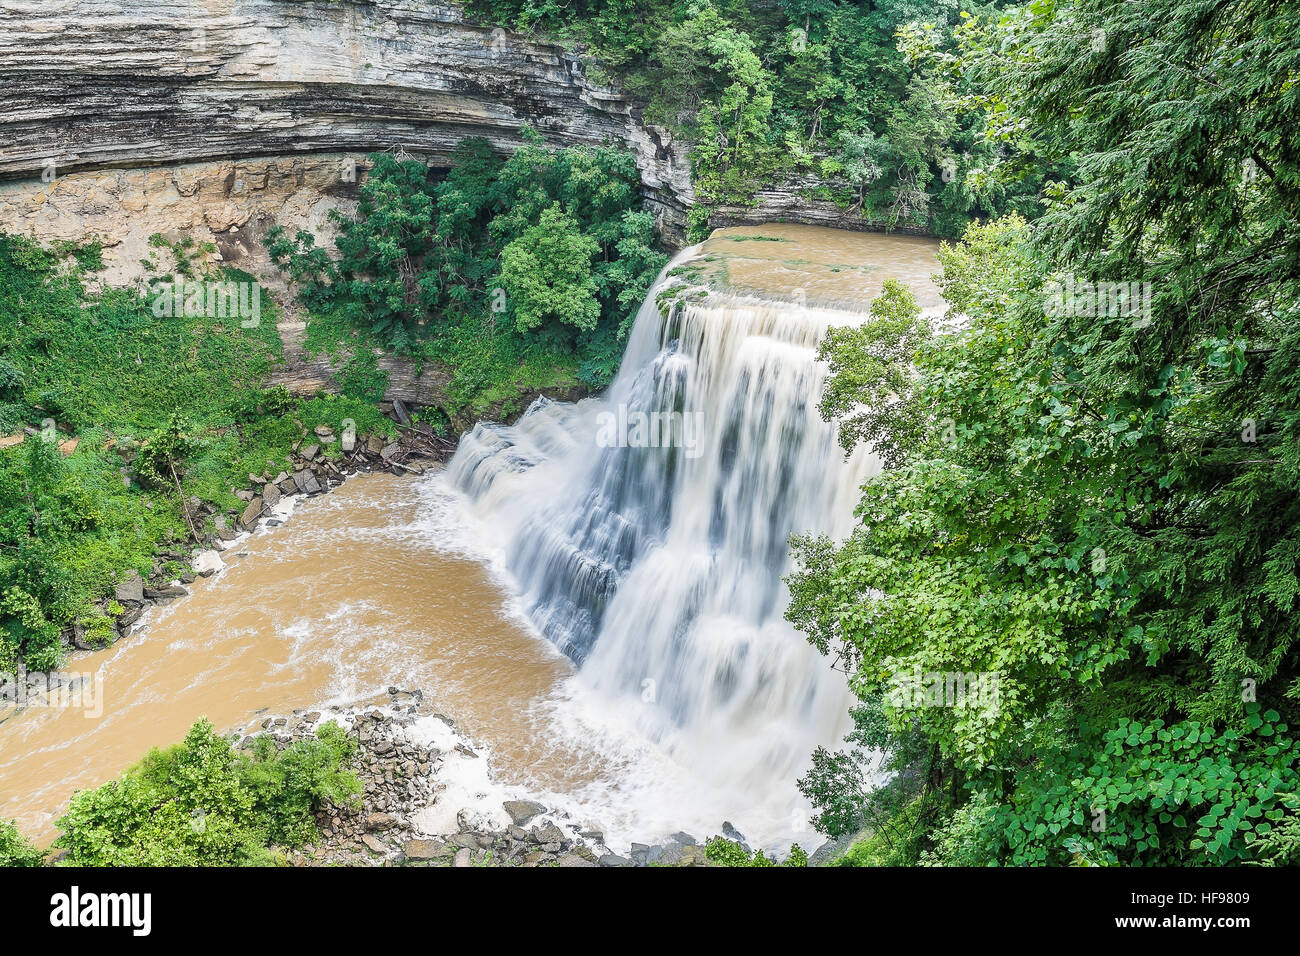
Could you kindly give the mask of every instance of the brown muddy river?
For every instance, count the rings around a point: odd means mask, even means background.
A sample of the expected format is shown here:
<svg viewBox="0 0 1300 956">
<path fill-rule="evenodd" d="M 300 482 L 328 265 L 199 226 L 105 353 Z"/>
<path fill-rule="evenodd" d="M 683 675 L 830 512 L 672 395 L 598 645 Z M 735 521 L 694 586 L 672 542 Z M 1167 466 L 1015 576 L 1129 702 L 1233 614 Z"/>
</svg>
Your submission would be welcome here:
<svg viewBox="0 0 1300 956">
<path fill-rule="evenodd" d="M 457 555 L 430 522 L 438 510 L 413 479 L 371 474 L 355 477 L 331 494 L 302 501 L 281 527 L 264 528 L 225 555 L 227 570 L 191 586 L 192 596 L 152 611 L 145 626 L 106 651 L 76 657 L 67 669 L 96 675 L 103 715 L 88 716 L 95 708 L 30 707 L 0 725 L 0 817 L 17 817 L 25 832 L 49 838 L 54 814 L 63 809 L 72 792 L 109 780 L 153 746 L 177 742 L 196 718 L 206 716 L 218 729 L 243 727 L 264 711 L 281 714 L 293 708 L 368 699 L 392 687 L 421 688 L 515 778 L 560 791 L 579 789 L 601 769 L 594 756 L 554 746 L 553 736 L 536 716 L 538 704 L 554 698 L 572 668 L 567 660 L 510 615 L 507 594 L 478 559 Z"/>
<path fill-rule="evenodd" d="M 582 674 L 529 624 L 514 598 L 502 540 L 445 475 L 417 477 L 357 476 L 326 496 L 296 500 L 280 527 L 263 527 L 223 555 L 227 568 L 190 586 L 191 596 L 152 610 L 133 634 L 105 651 L 73 657 L 65 670 L 94 677 L 92 707 L 0 709 L 0 818 L 15 818 L 23 832 L 47 844 L 73 792 L 109 781 L 151 748 L 178 742 L 195 720 L 204 715 L 219 729 L 252 728 L 264 715 L 372 700 L 390 687 L 419 688 L 485 756 L 464 780 L 448 784 L 458 804 L 500 807 L 501 799 L 525 795 L 602 826 L 614 847 L 683 829 L 708 833 L 726 816 L 743 821 L 745 794 L 701 790 L 700 776 L 639 732 L 622 701 L 592 692 Z M 891 275 L 908 285 L 928 312 L 942 304 L 930 277 L 937 269 L 935 241 L 798 226 L 767 225 L 721 230 L 695 251 L 736 291 L 818 303 L 841 302 L 860 312 Z"/>
</svg>

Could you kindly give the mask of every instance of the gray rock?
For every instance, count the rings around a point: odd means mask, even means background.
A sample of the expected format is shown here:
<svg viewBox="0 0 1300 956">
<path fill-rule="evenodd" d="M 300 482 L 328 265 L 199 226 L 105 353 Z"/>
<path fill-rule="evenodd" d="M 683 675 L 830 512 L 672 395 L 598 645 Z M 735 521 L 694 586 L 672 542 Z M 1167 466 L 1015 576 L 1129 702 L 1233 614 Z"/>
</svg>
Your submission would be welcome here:
<svg viewBox="0 0 1300 956">
<path fill-rule="evenodd" d="M 511 818 L 513 824 L 518 827 L 522 827 L 536 817 L 546 812 L 546 808 L 542 805 L 533 801 L 517 800 L 505 801 L 503 805 L 506 812 Z"/>
<path fill-rule="evenodd" d="M 684 832 L 680 831 L 671 835 L 669 839 L 684 846 L 697 844 L 698 842 L 694 837 Z"/>
<path fill-rule="evenodd" d="M 478 836 L 472 832 L 461 832 L 455 834 L 450 837 L 448 842 L 456 846 L 467 849 L 477 849 L 480 845 Z"/>
<path fill-rule="evenodd" d="M 683 845 L 673 841 L 663 846 L 661 853 L 657 856 L 651 855 L 650 861 L 666 865 L 673 864 L 681 861 L 683 857 Z"/>
<path fill-rule="evenodd" d="M 380 452 L 380 456 L 386 461 L 392 459 L 400 450 L 400 446 L 396 443 L 391 443 L 383 447 Z"/>
<path fill-rule="evenodd" d="M 598 865 L 575 854 L 566 854 L 559 858 L 557 865 L 561 867 L 573 868 L 574 867 L 593 867 Z"/>
<path fill-rule="evenodd" d="M 468 867 L 472 865 L 472 851 L 468 848 L 462 848 L 455 853 L 452 865 L 454 867 Z"/>
<path fill-rule="evenodd" d="M 600 857 L 598 861 L 598 865 L 604 867 L 631 867 L 636 865 L 633 860 L 625 857 L 610 853 Z"/>
<path fill-rule="evenodd" d="M 318 444 L 313 444 L 308 446 L 300 452 L 301 456 L 310 462 L 315 459 L 319 453 L 320 449 Z"/>
<path fill-rule="evenodd" d="M 263 506 L 267 511 L 273 508 L 281 501 L 281 493 L 278 487 L 272 483 L 266 483 L 262 489 Z"/>
<path fill-rule="evenodd" d="M 138 572 L 133 570 L 124 581 L 117 585 L 114 596 L 118 602 L 125 602 L 142 603 L 144 599 L 143 594 L 143 582 Z"/>
<path fill-rule="evenodd" d="M 530 842 L 538 844 L 558 844 L 564 842 L 564 833 L 552 822 L 538 828 L 534 828 L 530 833 L 529 838 Z"/>
<path fill-rule="evenodd" d="M 262 500 L 260 496 L 254 496 L 242 513 L 240 517 L 240 524 L 247 529 L 251 530 L 256 524 L 262 513 Z"/>
<path fill-rule="evenodd" d="M 141 605 L 136 607 L 129 609 L 118 618 L 118 627 L 122 629 L 126 628 L 134 624 L 144 614 L 144 606 Z"/>
<path fill-rule="evenodd" d="M 632 843 L 630 849 L 630 854 L 633 861 L 639 865 L 646 865 L 648 854 L 652 847 L 648 845 L 640 843 Z"/>
<path fill-rule="evenodd" d="M 320 492 L 321 488 L 316 477 L 311 471 L 305 470 L 294 472 L 293 479 L 298 491 L 307 494 L 314 494 Z"/>
</svg>

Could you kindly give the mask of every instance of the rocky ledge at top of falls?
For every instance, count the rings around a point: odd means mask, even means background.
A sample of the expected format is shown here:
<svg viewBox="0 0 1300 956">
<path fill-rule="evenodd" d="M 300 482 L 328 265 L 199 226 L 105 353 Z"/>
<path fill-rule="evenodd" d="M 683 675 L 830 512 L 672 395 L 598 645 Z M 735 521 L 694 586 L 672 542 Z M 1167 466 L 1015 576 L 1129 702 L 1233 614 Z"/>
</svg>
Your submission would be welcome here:
<svg viewBox="0 0 1300 956">
<path fill-rule="evenodd" d="M 358 746 L 352 765 L 364 788 L 359 804 L 351 807 L 325 806 L 316 816 L 322 839 L 290 853 L 289 862 L 295 866 L 333 865 L 394 866 L 398 865 L 563 867 L 708 866 L 703 845 L 683 832 L 657 844 L 632 844 L 628 855 L 616 854 L 604 845 L 604 834 L 596 823 L 574 821 L 569 814 L 528 799 L 503 800 L 495 822 L 480 808 L 455 808 L 455 826 L 448 832 L 429 834 L 421 824 L 421 813 L 447 799 L 444 777 L 448 760 L 483 760 L 470 741 L 455 731 L 455 721 L 431 708 L 422 691 L 391 688 L 386 698 L 367 705 L 342 706 L 284 716 L 265 716 L 237 746 L 251 748 L 257 733 L 268 733 L 279 749 L 313 736 L 317 727 L 330 720 L 342 726 Z M 432 745 L 416 725 L 431 720 L 442 722 L 449 733 Z M 724 824 L 724 834 L 733 839 L 740 836 Z"/>
</svg>

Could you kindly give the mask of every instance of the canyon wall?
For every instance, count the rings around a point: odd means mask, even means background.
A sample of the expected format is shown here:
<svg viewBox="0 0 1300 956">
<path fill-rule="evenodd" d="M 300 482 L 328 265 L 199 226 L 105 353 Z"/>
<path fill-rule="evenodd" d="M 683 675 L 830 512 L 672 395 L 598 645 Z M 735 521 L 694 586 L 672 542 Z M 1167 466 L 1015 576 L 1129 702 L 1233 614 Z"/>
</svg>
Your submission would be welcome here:
<svg viewBox="0 0 1300 956">
<path fill-rule="evenodd" d="M 413 0 L 370 2 L 297 0 L 5 0 L 0 15 L 0 180 L 52 181 L 67 173 L 127 167 L 170 167 L 206 161 L 395 149 L 422 156 L 437 166 L 466 136 L 483 136 L 504 152 L 520 144 L 522 126 L 530 124 L 555 144 L 618 142 L 636 153 L 647 203 L 669 231 L 679 233 L 692 198 L 687 152 L 667 131 L 641 123 L 634 105 L 621 94 L 588 81 L 578 60 L 560 48 L 505 31 L 466 23 L 458 5 Z"/>
<path fill-rule="evenodd" d="M 0 0 L 0 230 L 49 240 L 101 240 L 106 268 L 100 280 L 115 286 L 140 281 L 152 271 L 152 235 L 193 239 L 209 261 L 240 266 L 274 291 L 284 283 L 260 241 L 271 225 L 310 230 L 332 246 L 331 210 L 352 211 L 367 152 L 392 149 L 443 167 L 462 138 L 478 135 L 504 153 L 519 147 L 526 124 L 555 145 L 618 143 L 632 151 L 640 168 L 643 198 L 669 244 L 681 245 L 694 198 L 688 148 L 665 129 L 645 123 L 634 101 L 589 79 L 578 57 L 556 44 L 467 21 L 456 3 L 409 0 Z M 755 205 L 716 209 L 715 225 L 787 221 L 870 229 L 870 223 L 829 203 L 813 202 L 798 183 L 760 191 Z M 330 364 L 301 355 L 302 322 L 290 295 L 283 295 L 282 331 L 291 367 L 289 384 L 304 390 L 329 382 Z M 395 395 L 408 401 L 425 399 L 430 388 L 411 371 L 393 368 Z"/>
</svg>

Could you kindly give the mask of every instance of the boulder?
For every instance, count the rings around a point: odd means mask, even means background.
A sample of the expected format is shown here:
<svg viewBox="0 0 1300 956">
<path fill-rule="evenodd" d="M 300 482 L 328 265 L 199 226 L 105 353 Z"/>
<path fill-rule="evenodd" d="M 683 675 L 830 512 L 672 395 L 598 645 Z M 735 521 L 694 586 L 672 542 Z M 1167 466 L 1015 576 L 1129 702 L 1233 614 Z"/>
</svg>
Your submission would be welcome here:
<svg viewBox="0 0 1300 956">
<path fill-rule="evenodd" d="M 520 800 L 505 801 L 503 807 L 515 826 L 522 827 L 536 817 L 546 812 L 546 808 L 538 802 Z"/>
<path fill-rule="evenodd" d="M 730 840 L 742 846 L 748 853 L 749 849 L 746 842 L 746 839 L 730 821 L 724 821 L 722 828 L 722 835 L 725 839 Z"/>
<path fill-rule="evenodd" d="M 704 847 L 697 845 L 689 845 L 681 847 L 679 860 L 676 862 L 681 866 L 709 866 Z"/>
<path fill-rule="evenodd" d="M 301 456 L 306 460 L 311 461 L 315 459 L 319 453 L 319 444 L 313 444 L 308 446 L 300 452 Z"/>
<path fill-rule="evenodd" d="M 315 494 L 322 490 L 318 480 L 312 472 L 305 470 L 301 470 L 294 473 L 292 477 L 298 491 L 307 494 Z"/>
<path fill-rule="evenodd" d="M 530 836 L 531 842 L 545 845 L 548 844 L 559 844 L 565 842 L 564 834 L 554 823 L 549 823 L 539 828 L 536 828 Z"/>
<path fill-rule="evenodd" d="M 472 851 L 468 848 L 462 848 L 455 853 L 452 865 L 454 867 L 468 867 L 472 865 Z"/>
<path fill-rule="evenodd" d="M 240 516 L 240 521 L 241 525 L 250 530 L 254 528 L 262 512 L 262 500 L 259 496 L 255 496 L 249 503 Z"/>
<path fill-rule="evenodd" d="M 138 572 L 133 570 L 124 581 L 117 585 L 114 594 L 115 599 L 120 602 L 142 603 L 144 599 L 143 592 L 143 582 Z"/>
<path fill-rule="evenodd" d="M 158 602 L 163 602 L 186 596 L 190 593 L 185 588 L 178 585 L 170 585 L 159 588 L 154 588 L 148 587 L 144 588 L 144 595 L 147 599 Z"/>
<path fill-rule="evenodd" d="M 675 864 L 681 861 L 683 857 L 683 849 L 682 845 L 674 841 L 672 841 L 660 848 L 660 852 L 656 855 L 653 848 L 648 858 L 650 862 L 656 862 L 662 865 L 670 865 Z"/>
<path fill-rule="evenodd" d="M 452 855 L 454 851 L 441 840 L 433 839 L 413 839 L 406 844 L 404 850 L 407 859 L 417 861 L 442 859 Z"/>
<path fill-rule="evenodd" d="M 141 617 L 144 612 L 144 607 L 142 605 L 127 610 L 119 617 L 117 622 L 120 629 L 124 629 L 129 627 L 135 623 Z"/>
<path fill-rule="evenodd" d="M 636 865 L 631 859 L 610 853 L 600 857 L 598 861 L 598 865 L 604 867 L 631 867 Z"/>
<path fill-rule="evenodd" d="M 273 483 L 266 483 L 262 489 L 263 507 L 267 510 L 273 509 L 281 500 L 281 493 L 278 487 Z"/>
<path fill-rule="evenodd" d="M 560 857 L 557 863 L 558 866 L 570 868 L 577 867 L 593 867 L 598 865 L 576 854 L 570 853 Z"/>
</svg>

